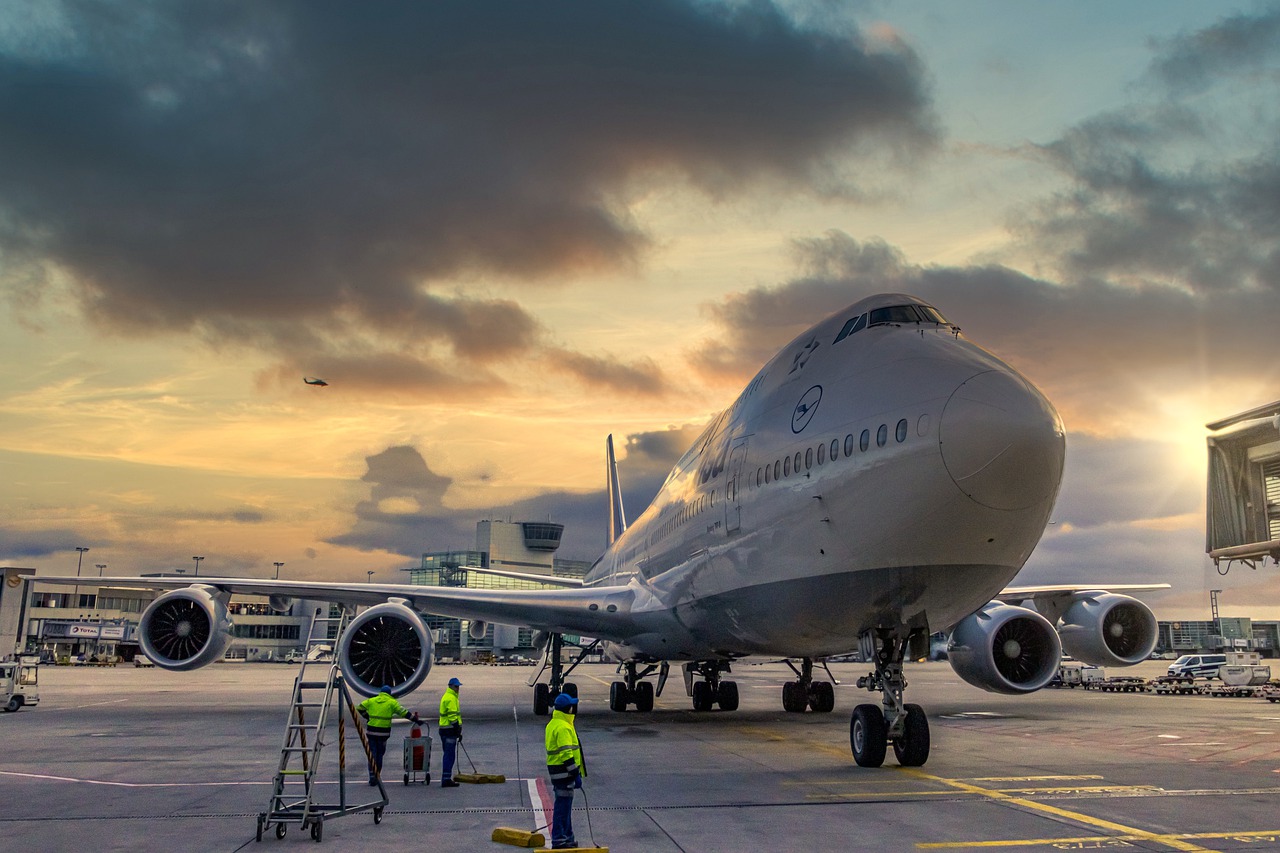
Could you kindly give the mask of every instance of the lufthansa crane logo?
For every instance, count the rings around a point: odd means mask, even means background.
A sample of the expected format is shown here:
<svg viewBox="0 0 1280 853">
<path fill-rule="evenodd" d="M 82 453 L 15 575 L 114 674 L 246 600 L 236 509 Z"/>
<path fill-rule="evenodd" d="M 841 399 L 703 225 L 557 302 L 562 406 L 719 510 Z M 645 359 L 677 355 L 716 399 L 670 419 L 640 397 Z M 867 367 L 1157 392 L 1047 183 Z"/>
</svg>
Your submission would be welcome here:
<svg viewBox="0 0 1280 853">
<path fill-rule="evenodd" d="M 822 386 L 816 385 L 808 389 L 797 404 L 793 412 L 791 426 L 792 432 L 798 434 L 806 428 L 815 413 L 822 398 Z"/>
</svg>

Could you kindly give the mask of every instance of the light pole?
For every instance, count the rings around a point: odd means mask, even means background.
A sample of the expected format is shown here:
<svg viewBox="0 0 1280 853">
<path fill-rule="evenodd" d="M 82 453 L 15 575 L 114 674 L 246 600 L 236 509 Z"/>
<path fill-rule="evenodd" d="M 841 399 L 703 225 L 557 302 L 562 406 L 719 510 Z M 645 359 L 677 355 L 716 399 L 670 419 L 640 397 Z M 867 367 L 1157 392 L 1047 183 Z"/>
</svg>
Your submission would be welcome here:
<svg viewBox="0 0 1280 853">
<path fill-rule="evenodd" d="M 367 583 L 371 583 L 372 576 L 376 573 L 374 572 L 376 571 L 370 570 L 366 572 L 367 576 Z"/>
<path fill-rule="evenodd" d="M 195 571 L 194 576 L 198 578 L 199 570 L 199 566 L 201 561 L 206 558 L 203 556 L 193 556 L 192 558 L 195 562 Z"/>
<path fill-rule="evenodd" d="M 81 574 L 81 569 L 83 554 L 89 550 L 89 548 L 77 546 L 75 550 L 78 552 L 77 569 L 77 578 L 79 578 Z M 79 607 L 79 594 L 78 583 L 74 589 L 74 594 L 75 603 L 73 606 Z"/>
<path fill-rule="evenodd" d="M 107 567 L 107 564 L 94 564 L 99 570 L 99 577 L 101 578 L 103 574 L 103 570 Z"/>
<path fill-rule="evenodd" d="M 275 572 L 274 579 L 278 580 L 279 576 L 280 569 L 285 564 L 282 562 L 274 562 Z"/>
</svg>

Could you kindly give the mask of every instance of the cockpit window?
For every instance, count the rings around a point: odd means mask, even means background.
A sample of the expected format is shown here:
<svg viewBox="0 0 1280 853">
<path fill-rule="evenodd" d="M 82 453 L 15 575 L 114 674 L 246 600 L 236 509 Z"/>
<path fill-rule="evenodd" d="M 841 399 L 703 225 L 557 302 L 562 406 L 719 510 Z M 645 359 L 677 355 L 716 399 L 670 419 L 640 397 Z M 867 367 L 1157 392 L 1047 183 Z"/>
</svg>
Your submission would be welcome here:
<svg viewBox="0 0 1280 853">
<path fill-rule="evenodd" d="M 837 343 L 850 335 L 855 333 L 866 327 L 867 323 L 867 315 L 865 313 L 857 317 L 852 318 L 845 323 L 837 337 L 833 343 Z"/>
<path fill-rule="evenodd" d="M 915 306 L 907 305 L 901 305 L 875 309 L 870 312 L 868 326 L 890 323 L 919 323 L 920 319 L 915 310 Z"/>
<path fill-rule="evenodd" d="M 917 305 L 915 309 L 924 316 L 926 322 L 931 322 L 943 325 L 950 325 L 946 319 L 933 307 L 924 305 Z"/>
</svg>

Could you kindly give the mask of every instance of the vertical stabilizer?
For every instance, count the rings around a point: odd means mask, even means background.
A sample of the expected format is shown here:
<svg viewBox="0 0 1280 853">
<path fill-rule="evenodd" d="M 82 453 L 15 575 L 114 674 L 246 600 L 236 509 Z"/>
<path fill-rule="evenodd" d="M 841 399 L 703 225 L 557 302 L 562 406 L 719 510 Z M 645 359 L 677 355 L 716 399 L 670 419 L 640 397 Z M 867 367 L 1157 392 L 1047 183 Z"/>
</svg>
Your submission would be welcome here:
<svg viewBox="0 0 1280 853">
<path fill-rule="evenodd" d="M 609 435 L 606 440 L 607 488 L 609 511 L 607 532 L 606 547 L 611 546 L 625 530 L 627 526 L 624 507 L 623 507 L 612 435 Z"/>
</svg>

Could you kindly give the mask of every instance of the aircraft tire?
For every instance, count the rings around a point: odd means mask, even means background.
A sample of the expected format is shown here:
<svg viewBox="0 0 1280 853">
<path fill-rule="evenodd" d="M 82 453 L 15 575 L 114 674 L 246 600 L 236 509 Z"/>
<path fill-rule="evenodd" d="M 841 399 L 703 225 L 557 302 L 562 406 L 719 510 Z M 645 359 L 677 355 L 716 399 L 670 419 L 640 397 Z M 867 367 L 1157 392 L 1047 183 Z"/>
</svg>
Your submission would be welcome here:
<svg viewBox="0 0 1280 853">
<path fill-rule="evenodd" d="M 566 693 L 574 698 L 578 698 L 578 687 L 576 683 L 567 682 L 563 684 L 562 692 Z M 551 698 L 554 702 L 554 697 Z"/>
<path fill-rule="evenodd" d="M 834 710 L 835 703 L 834 690 L 832 684 L 826 681 L 815 681 L 812 685 L 809 704 L 813 711 L 819 713 L 828 713 Z"/>
<path fill-rule="evenodd" d="M 863 767 L 879 767 L 883 764 L 887 750 L 887 728 L 882 711 L 878 706 L 870 704 L 861 704 L 856 707 L 851 718 L 850 731 L 850 740 L 852 752 L 857 764 Z"/>
<path fill-rule="evenodd" d="M 782 702 L 784 711 L 792 713 L 803 713 L 808 705 L 808 699 L 799 682 L 785 682 L 782 689 Z"/>
<path fill-rule="evenodd" d="M 534 712 L 535 716 L 545 716 L 549 713 L 550 703 L 550 692 L 549 685 L 542 683 L 537 683 L 534 689 Z"/>
<path fill-rule="evenodd" d="M 610 689 L 609 706 L 611 711 L 618 712 L 625 712 L 629 701 L 628 691 L 625 683 L 620 681 L 611 682 Z"/>
<path fill-rule="evenodd" d="M 652 683 L 646 681 L 638 683 L 634 692 L 633 700 L 636 706 L 636 710 L 640 712 L 652 712 L 654 703 L 654 687 Z"/>
<path fill-rule="evenodd" d="M 722 711 L 734 711 L 738 709 L 739 705 L 739 696 L 737 684 L 733 681 L 721 681 L 717 692 L 716 701 Z"/>
<path fill-rule="evenodd" d="M 906 714 L 904 737 L 894 742 L 894 752 L 899 764 L 905 767 L 922 767 L 928 759 L 930 748 L 930 733 L 927 718 L 922 707 L 916 704 L 906 704 L 904 707 Z"/>
<path fill-rule="evenodd" d="M 712 709 L 714 702 L 711 686 L 707 681 L 698 681 L 693 684 L 693 710 L 698 712 L 709 711 Z"/>
</svg>

